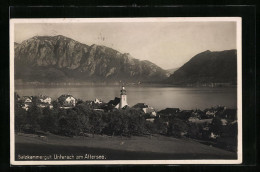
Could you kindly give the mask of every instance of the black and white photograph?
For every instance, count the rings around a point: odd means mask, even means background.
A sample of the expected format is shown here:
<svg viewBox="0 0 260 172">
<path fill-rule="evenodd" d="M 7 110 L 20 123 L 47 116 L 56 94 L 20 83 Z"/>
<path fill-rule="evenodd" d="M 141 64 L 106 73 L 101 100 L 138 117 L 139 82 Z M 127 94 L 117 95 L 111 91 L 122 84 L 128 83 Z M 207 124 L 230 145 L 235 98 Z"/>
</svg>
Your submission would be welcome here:
<svg viewBox="0 0 260 172">
<path fill-rule="evenodd" d="M 155 18 L 112 18 L 10 19 L 10 159 L 12 165 L 46 165 L 103 164 L 242 164 L 242 62 L 241 17 L 177 17 Z"/>
</svg>

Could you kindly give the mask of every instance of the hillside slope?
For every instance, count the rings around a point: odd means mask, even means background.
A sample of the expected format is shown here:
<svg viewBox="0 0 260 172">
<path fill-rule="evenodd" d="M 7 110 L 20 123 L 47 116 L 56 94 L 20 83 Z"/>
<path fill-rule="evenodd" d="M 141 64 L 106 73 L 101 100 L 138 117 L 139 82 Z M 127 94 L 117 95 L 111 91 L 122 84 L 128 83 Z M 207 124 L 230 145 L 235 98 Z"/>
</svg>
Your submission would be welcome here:
<svg viewBox="0 0 260 172">
<path fill-rule="evenodd" d="M 191 85 L 198 84 L 219 83 L 236 84 L 237 74 L 237 50 L 226 50 L 217 52 L 206 51 L 196 55 L 192 58 L 180 68 L 176 71 L 168 78 L 166 82 L 169 83 L 179 85 Z"/>
</svg>

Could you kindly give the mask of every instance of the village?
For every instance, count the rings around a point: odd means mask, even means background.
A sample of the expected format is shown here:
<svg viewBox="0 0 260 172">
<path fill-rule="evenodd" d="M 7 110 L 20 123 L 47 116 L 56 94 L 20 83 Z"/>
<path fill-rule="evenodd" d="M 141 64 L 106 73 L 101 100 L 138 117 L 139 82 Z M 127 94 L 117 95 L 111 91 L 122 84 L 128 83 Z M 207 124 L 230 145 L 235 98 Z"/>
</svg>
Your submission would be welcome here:
<svg viewBox="0 0 260 172">
<path fill-rule="evenodd" d="M 78 104 L 82 102 L 82 100 L 76 98 L 71 95 L 67 94 L 64 94 L 59 97 L 55 100 L 53 101 L 51 97 L 45 95 L 33 96 L 24 96 L 20 98 L 20 96 L 16 94 L 16 100 L 21 102 L 22 108 L 28 111 L 28 110 L 32 105 L 33 101 L 36 103 L 39 108 L 45 108 L 47 107 L 51 109 L 53 108 L 53 104 L 59 104 L 59 108 L 62 109 L 69 109 L 74 107 Z M 103 102 L 100 98 L 95 98 L 95 100 L 87 100 L 85 103 L 91 107 L 96 111 L 108 112 L 112 111 L 116 109 L 125 109 L 130 108 L 130 107 L 127 102 L 127 97 L 125 87 L 123 86 L 121 91 L 120 98 L 116 97 L 112 100 L 111 100 L 107 103 Z M 152 122 L 157 115 L 157 114 L 154 108 L 144 103 L 137 103 L 137 104 L 131 107 L 132 108 L 137 109 L 142 111 L 146 114 L 149 114 L 151 118 L 147 118 L 146 120 Z"/>
<path fill-rule="evenodd" d="M 16 101 L 20 102 L 22 108 L 27 111 L 32 105 L 34 103 L 40 108 L 46 108 L 53 109 L 54 107 L 62 109 L 71 109 L 79 104 L 84 103 L 94 111 L 105 112 L 113 112 L 119 110 L 134 109 L 141 112 L 145 118 L 146 122 L 154 123 L 155 119 L 159 118 L 164 121 L 165 125 L 170 126 L 169 122 L 172 118 L 181 120 L 177 120 L 174 124 L 175 127 L 181 123 L 181 131 L 179 132 L 179 136 L 184 137 L 188 135 L 195 138 L 208 139 L 213 140 L 220 139 L 221 132 L 220 131 L 209 129 L 214 125 L 218 125 L 224 127 L 232 125 L 233 126 L 237 125 L 236 113 L 236 109 L 229 109 L 225 107 L 221 106 L 214 107 L 207 109 L 203 110 L 181 110 L 178 108 L 167 108 L 163 110 L 157 112 L 154 108 L 144 103 L 138 103 L 131 107 L 127 104 L 127 95 L 126 90 L 123 85 L 120 93 L 120 98 L 116 97 L 112 100 L 110 100 L 107 104 L 100 99 L 90 100 L 84 101 L 76 98 L 71 95 L 67 94 L 62 95 L 55 100 L 48 96 L 43 95 L 35 96 L 26 96 L 20 97 L 16 93 Z M 200 129 L 195 129 L 192 132 L 188 130 L 187 124 L 190 126 L 197 126 L 195 127 Z M 216 117 L 218 117 L 218 124 L 212 124 L 216 122 Z"/>
</svg>

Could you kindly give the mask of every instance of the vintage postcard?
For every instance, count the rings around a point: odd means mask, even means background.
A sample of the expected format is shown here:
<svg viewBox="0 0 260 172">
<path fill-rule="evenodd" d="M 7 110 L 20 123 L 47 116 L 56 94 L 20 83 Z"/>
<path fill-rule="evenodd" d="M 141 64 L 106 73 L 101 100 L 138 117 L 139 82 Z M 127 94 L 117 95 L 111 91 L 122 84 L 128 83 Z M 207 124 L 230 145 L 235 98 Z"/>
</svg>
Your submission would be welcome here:
<svg viewBox="0 0 260 172">
<path fill-rule="evenodd" d="M 28 165 L 121 164 L 242 164 L 242 95 L 241 17 L 208 17 L 178 18 L 170 17 L 168 18 L 100 18 L 26 19 L 10 19 L 10 149 L 10 161 L 12 165 Z"/>
</svg>

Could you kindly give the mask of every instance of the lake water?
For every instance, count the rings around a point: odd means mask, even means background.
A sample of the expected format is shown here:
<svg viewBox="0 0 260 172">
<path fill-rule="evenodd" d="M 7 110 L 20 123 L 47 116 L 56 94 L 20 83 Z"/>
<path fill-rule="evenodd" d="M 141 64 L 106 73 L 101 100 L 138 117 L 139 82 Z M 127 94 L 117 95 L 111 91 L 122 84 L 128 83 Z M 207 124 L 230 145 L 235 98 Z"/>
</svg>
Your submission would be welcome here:
<svg viewBox="0 0 260 172">
<path fill-rule="evenodd" d="M 213 107 L 211 106 L 221 105 L 232 108 L 236 108 L 237 104 L 237 97 L 236 88 L 185 88 L 179 87 L 145 86 L 126 86 L 128 103 L 131 107 L 137 103 L 145 103 L 153 107 L 157 110 L 160 110 L 169 107 L 174 107 L 187 110 L 192 109 L 203 109 Z M 49 96 L 53 99 L 57 99 L 60 95 L 65 94 L 70 94 L 77 98 L 84 100 L 94 100 L 95 98 L 99 98 L 106 102 L 107 102 L 115 97 L 119 97 L 120 95 L 121 86 L 102 86 L 97 86 L 16 86 L 15 91 L 21 96 L 30 96 L 37 95 L 41 94 Z"/>
</svg>

